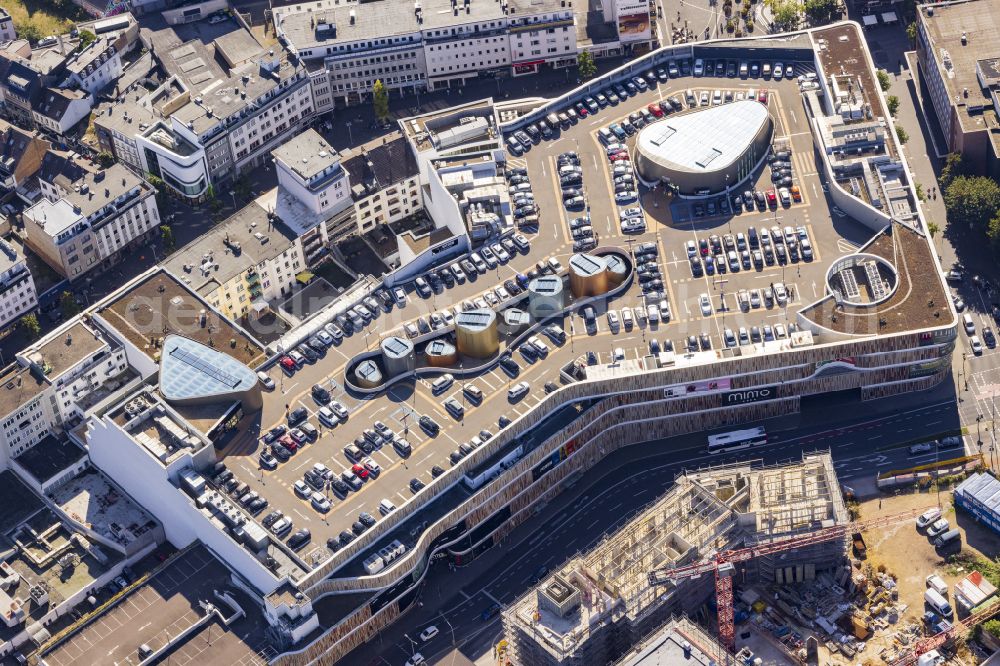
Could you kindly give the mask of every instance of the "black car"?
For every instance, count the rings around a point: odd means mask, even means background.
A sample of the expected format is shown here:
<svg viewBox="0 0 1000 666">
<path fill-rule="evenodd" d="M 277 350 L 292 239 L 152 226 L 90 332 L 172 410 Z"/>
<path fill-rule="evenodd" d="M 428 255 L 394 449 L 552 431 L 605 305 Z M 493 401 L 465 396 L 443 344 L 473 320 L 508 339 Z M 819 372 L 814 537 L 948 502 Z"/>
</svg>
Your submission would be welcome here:
<svg viewBox="0 0 1000 666">
<path fill-rule="evenodd" d="M 261 524 L 265 527 L 269 527 L 283 517 L 283 512 L 279 510 L 275 510 L 270 513 L 262 519 Z"/>
<path fill-rule="evenodd" d="M 350 532 L 346 530 L 339 533 L 339 542 L 345 546 L 355 540 L 355 536 Z"/>
<path fill-rule="evenodd" d="M 536 125 L 532 124 L 523 129 L 525 130 L 535 144 L 541 139 L 541 133 Z"/>
<path fill-rule="evenodd" d="M 504 428 L 510 424 L 511 420 L 505 415 L 501 415 L 498 419 L 498 428 Z"/>
<path fill-rule="evenodd" d="M 311 539 L 311 532 L 307 529 L 303 528 L 296 532 L 288 539 L 287 544 L 292 550 L 298 550 L 305 546 Z"/>
<path fill-rule="evenodd" d="M 337 495 L 340 499 L 344 499 L 350 491 L 349 487 L 343 480 L 336 478 L 331 481 L 331 488 L 335 495 Z"/>
<path fill-rule="evenodd" d="M 359 521 L 355 521 L 351 526 L 351 529 L 354 534 L 359 536 L 365 532 L 367 528 L 364 524 Z"/>
<path fill-rule="evenodd" d="M 306 358 L 308 362 L 315 363 L 319 359 L 319 355 L 312 348 L 305 344 L 298 346 L 298 351 Z"/>
<path fill-rule="evenodd" d="M 286 432 L 287 428 L 283 425 L 279 425 L 273 428 L 272 428 L 264 435 L 263 439 L 264 443 L 270 444 L 276 440 L 282 435 Z"/>
<path fill-rule="evenodd" d="M 445 470 L 439 466 L 436 465 L 431 468 L 431 473 L 433 478 L 437 478 L 445 473 Z"/>
<path fill-rule="evenodd" d="M 506 357 L 499 360 L 499 365 L 505 372 L 513 377 L 518 375 L 520 371 L 520 367 L 513 359 Z"/>
<path fill-rule="evenodd" d="M 693 277 L 701 277 L 703 274 L 703 270 L 701 262 L 698 257 L 692 257 L 690 261 L 691 265 L 691 269 Z"/>
<path fill-rule="evenodd" d="M 271 449 L 271 454 L 280 461 L 285 462 L 291 457 L 291 453 L 282 445 L 274 445 Z"/>
<path fill-rule="evenodd" d="M 326 542 L 327 548 L 333 552 L 337 552 L 342 546 L 340 541 L 335 537 L 329 537 Z"/>
<path fill-rule="evenodd" d="M 308 410 L 304 407 L 300 407 L 289 412 L 287 419 L 288 423 L 293 426 L 305 420 L 308 416 Z"/>
<path fill-rule="evenodd" d="M 325 405 L 329 403 L 331 399 L 331 395 L 329 391 L 321 386 L 317 384 L 312 386 L 312 395 L 317 401 L 323 405 Z"/>
<path fill-rule="evenodd" d="M 425 415 L 422 415 L 419 420 L 419 424 L 428 434 L 435 435 L 440 431 L 440 425 L 429 416 Z"/>
<path fill-rule="evenodd" d="M 425 484 L 417 478 L 410 479 L 409 486 L 413 493 L 417 493 L 425 487 Z"/>
<path fill-rule="evenodd" d="M 361 512 L 358 517 L 359 521 L 369 528 L 374 526 L 376 523 L 376 519 L 370 514 L 366 512 Z"/>
<path fill-rule="evenodd" d="M 255 515 L 268 506 L 268 500 L 262 497 L 258 497 L 249 504 L 248 508 L 251 513 Z"/>
</svg>

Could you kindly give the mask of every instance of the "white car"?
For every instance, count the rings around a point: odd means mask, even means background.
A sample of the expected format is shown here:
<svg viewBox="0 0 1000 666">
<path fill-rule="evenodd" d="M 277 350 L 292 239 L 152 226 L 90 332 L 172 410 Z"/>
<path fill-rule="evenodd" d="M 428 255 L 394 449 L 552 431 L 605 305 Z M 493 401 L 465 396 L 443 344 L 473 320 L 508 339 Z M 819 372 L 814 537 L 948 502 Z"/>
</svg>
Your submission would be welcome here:
<svg viewBox="0 0 1000 666">
<path fill-rule="evenodd" d="M 405 666 L 419 666 L 423 665 L 426 661 L 424 657 L 418 652 L 412 655 L 405 663 Z"/>
<path fill-rule="evenodd" d="M 275 383 L 273 379 L 266 373 L 262 371 L 258 371 L 256 374 L 258 379 L 265 389 L 269 390 L 273 390 L 275 387 Z"/>
<path fill-rule="evenodd" d="M 508 399 L 513 402 L 521 399 L 529 392 L 530 388 L 529 384 L 523 380 L 508 390 Z"/>
<path fill-rule="evenodd" d="M 433 625 L 431 625 L 421 632 L 419 636 L 422 642 L 426 642 L 430 640 L 437 635 L 439 631 L 437 627 Z"/>
<path fill-rule="evenodd" d="M 916 522 L 918 529 L 922 529 L 938 520 L 941 516 L 941 510 L 938 508 L 934 508 L 927 511 L 919 516 Z"/>
<path fill-rule="evenodd" d="M 616 202 L 620 204 L 627 203 L 634 201 L 637 197 L 638 193 L 634 190 L 629 190 L 616 193 L 615 198 Z"/>
<path fill-rule="evenodd" d="M 621 319 L 626 330 L 630 330 L 633 326 L 634 321 L 631 309 L 626 307 L 621 309 Z"/>
<path fill-rule="evenodd" d="M 759 289 L 754 289 L 750 291 L 749 297 L 750 301 L 750 306 L 755 309 L 760 308 L 762 304 L 761 294 Z"/>
<path fill-rule="evenodd" d="M 606 315 L 609 326 L 613 329 L 618 328 L 619 324 L 619 319 L 617 314 L 614 310 L 609 310 Z"/>
<path fill-rule="evenodd" d="M 983 346 L 980 340 L 977 335 L 973 335 L 970 339 L 970 345 L 972 350 L 975 355 L 981 355 L 983 352 Z"/>
<path fill-rule="evenodd" d="M 669 304 L 667 300 L 661 300 L 658 305 L 659 313 L 661 321 L 665 323 L 669 322 L 671 317 L 671 313 Z"/>
<path fill-rule="evenodd" d="M 629 217 L 641 217 L 643 214 L 641 208 L 637 207 L 631 207 L 620 211 L 620 218 L 623 219 Z"/>
<path fill-rule="evenodd" d="M 708 295 L 703 293 L 699 296 L 699 301 L 702 313 L 705 316 L 709 316 L 712 314 L 713 310 L 710 299 Z"/>
<path fill-rule="evenodd" d="M 773 73 L 772 75 L 775 80 L 781 80 L 783 73 L 783 65 L 780 61 L 773 64 Z"/>
<path fill-rule="evenodd" d="M 686 248 L 687 254 L 689 258 L 695 256 L 698 252 L 696 244 L 694 240 L 688 240 L 686 244 Z"/>
</svg>

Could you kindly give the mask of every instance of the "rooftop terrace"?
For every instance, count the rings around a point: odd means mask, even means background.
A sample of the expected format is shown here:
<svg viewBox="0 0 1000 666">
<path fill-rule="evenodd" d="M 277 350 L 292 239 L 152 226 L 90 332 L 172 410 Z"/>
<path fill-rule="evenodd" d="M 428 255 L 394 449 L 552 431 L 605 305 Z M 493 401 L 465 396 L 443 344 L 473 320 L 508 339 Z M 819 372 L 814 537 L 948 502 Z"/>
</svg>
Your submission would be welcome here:
<svg viewBox="0 0 1000 666">
<path fill-rule="evenodd" d="M 154 361 L 159 359 L 161 340 L 170 333 L 184 336 L 225 353 L 253 368 L 264 360 L 264 351 L 256 341 L 218 314 L 203 300 L 162 269 L 156 269 L 137 279 L 129 290 L 112 302 L 102 304 L 95 313 Z"/>
</svg>

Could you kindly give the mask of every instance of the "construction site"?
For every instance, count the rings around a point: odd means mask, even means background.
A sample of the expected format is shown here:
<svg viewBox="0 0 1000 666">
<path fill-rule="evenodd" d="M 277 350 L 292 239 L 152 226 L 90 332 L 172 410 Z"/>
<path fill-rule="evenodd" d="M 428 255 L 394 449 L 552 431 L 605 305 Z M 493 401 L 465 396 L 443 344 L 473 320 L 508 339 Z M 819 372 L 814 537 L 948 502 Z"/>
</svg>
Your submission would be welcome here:
<svg viewBox="0 0 1000 666">
<path fill-rule="evenodd" d="M 503 621 L 511 664 L 609 664 L 627 655 L 633 647 L 676 615 L 705 618 L 705 610 L 716 599 L 716 555 L 723 552 L 776 543 L 849 524 L 849 518 L 829 453 L 804 454 L 800 463 L 764 467 L 758 460 L 686 472 L 678 476 L 672 489 L 591 551 L 571 559 L 503 611 Z M 730 597 L 725 601 L 732 616 L 732 586 L 811 581 L 845 568 L 844 539 L 826 539 L 720 566 L 717 575 L 726 578 Z M 703 571 L 683 577 L 655 576 L 655 572 L 697 567 L 704 562 L 712 563 Z M 731 663 L 722 651 L 728 640 L 724 630 L 714 658 L 719 664 Z"/>
</svg>

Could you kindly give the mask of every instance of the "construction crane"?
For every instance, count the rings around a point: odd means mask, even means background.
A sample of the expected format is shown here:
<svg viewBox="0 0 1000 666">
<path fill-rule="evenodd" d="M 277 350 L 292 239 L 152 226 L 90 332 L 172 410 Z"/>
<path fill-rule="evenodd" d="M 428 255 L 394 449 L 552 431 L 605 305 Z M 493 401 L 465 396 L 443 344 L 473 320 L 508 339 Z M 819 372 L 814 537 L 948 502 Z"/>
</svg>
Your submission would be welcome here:
<svg viewBox="0 0 1000 666">
<path fill-rule="evenodd" d="M 924 508 L 834 526 L 770 543 L 763 543 L 744 548 L 721 551 L 705 561 L 688 565 L 658 569 L 648 572 L 649 585 L 656 586 L 691 579 L 707 574 L 715 574 L 718 620 L 720 641 L 730 653 L 735 652 L 735 638 L 733 604 L 733 588 L 732 577 L 735 573 L 736 564 L 748 561 L 757 557 L 810 546 L 816 544 L 843 538 L 848 535 L 908 519 L 925 512 Z"/>
<path fill-rule="evenodd" d="M 917 663 L 918 658 L 922 655 L 944 645 L 947 641 L 971 628 L 988 620 L 1000 613 L 1000 603 L 995 603 L 989 607 L 978 612 L 970 615 L 963 620 L 959 620 L 948 628 L 932 636 L 922 638 L 915 643 L 913 649 L 901 656 L 894 662 L 892 666 L 912 666 Z"/>
</svg>

